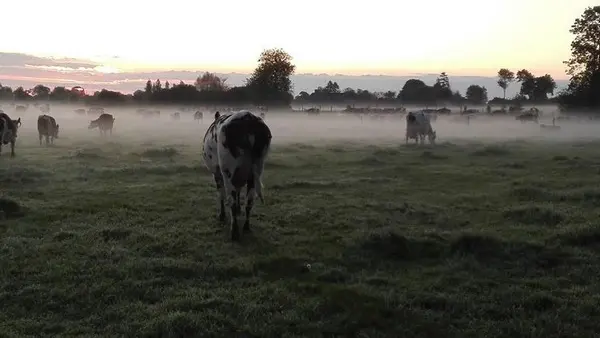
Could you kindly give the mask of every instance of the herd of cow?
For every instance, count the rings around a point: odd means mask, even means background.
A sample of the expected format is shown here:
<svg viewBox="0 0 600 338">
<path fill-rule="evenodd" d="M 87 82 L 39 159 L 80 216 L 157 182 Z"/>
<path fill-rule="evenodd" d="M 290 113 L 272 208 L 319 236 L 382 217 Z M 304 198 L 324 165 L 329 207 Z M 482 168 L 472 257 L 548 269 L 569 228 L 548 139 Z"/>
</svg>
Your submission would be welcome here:
<svg viewBox="0 0 600 338">
<path fill-rule="evenodd" d="M 265 112 L 256 115 L 246 109 L 236 112 L 216 113 L 204 136 L 203 151 L 203 161 L 212 174 L 218 191 L 219 211 L 219 222 L 225 222 L 227 212 L 230 220 L 231 240 L 236 241 L 240 239 L 240 231 L 238 225 L 238 217 L 241 211 L 240 192 L 246 187 L 245 220 L 242 231 L 250 231 L 250 214 L 253 208 L 255 195 L 263 201 L 261 178 L 265 161 L 271 144 L 272 134 L 265 121 Z M 425 111 L 406 113 L 406 128 L 405 141 L 412 139 L 422 144 L 427 140 L 434 145 L 438 134 L 432 127 L 431 121 L 432 115 Z M 0 153 L 3 145 L 11 144 L 11 157 L 15 156 L 15 144 L 21 119 L 14 120 L 0 109 Z M 59 136 L 59 125 L 54 117 L 47 114 L 38 115 L 37 124 L 40 146 L 44 137 L 47 145 L 53 143 Z M 101 113 L 98 118 L 90 122 L 88 129 L 99 128 L 101 135 L 112 134 L 115 117 L 98 109 L 95 113 Z M 202 120 L 204 114 L 197 110 L 194 114 L 194 120 Z M 149 115 L 157 115 L 156 111 L 142 111 L 141 113 Z M 171 118 L 178 119 L 180 114 L 176 113 Z"/>
</svg>

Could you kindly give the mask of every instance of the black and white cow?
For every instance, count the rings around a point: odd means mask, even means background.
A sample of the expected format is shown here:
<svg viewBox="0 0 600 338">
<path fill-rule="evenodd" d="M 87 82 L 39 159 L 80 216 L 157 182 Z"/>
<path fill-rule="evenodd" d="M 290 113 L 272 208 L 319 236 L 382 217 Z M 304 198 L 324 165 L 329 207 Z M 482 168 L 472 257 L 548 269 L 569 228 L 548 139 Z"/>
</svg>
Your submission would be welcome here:
<svg viewBox="0 0 600 338">
<path fill-rule="evenodd" d="M 42 137 L 45 136 L 46 144 L 53 144 L 54 139 L 58 139 L 59 126 L 56 122 L 55 118 L 49 115 L 44 114 L 38 117 L 37 125 L 39 138 L 40 147 L 42 144 Z"/>
<path fill-rule="evenodd" d="M 17 135 L 18 128 L 21 124 L 21 119 L 13 120 L 6 114 L 2 112 L 0 115 L 0 153 L 3 145 L 10 143 L 11 145 L 11 157 L 15 157 L 15 146 Z"/>
<path fill-rule="evenodd" d="M 264 204 L 261 179 L 265 160 L 269 151 L 272 137 L 271 131 L 262 119 L 248 111 L 242 111 L 230 114 L 215 113 L 215 120 L 209 127 L 204 137 L 203 158 L 206 166 L 213 175 L 219 195 L 220 208 L 219 217 L 219 222 L 225 222 L 225 206 L 228 207 L 230 221 L 231 239 L 236 242 L 241 238 L 237 219 L 241 211 L 240 194 L 242 187 L 247 186 L 246 198 L 244 231 L 250 231 L 250 215 L 254 202 L 255 193 Z"/>
<path fill-rule="evenodd" d="M 87 128 L 90 129 L 98 128 L 100 131 L 101 136 L 105 135 L 108 130 L 112 136 L 112 132 L 114 124 L 115 119 L 111 114 L 103 113 L 96 120 L 92 120 Z"/>
<path fill-rule="evenodd" d="M 198 120 L 198 121 L 200 124 L 203 120 L 203 113 L 200 111 L 196 111 L 194 114 L 194 120 Z"/>
<path fill-rule="evenodd" d="M 408 143 L 409 138 L 414 139 L 418 143 L 424 144 L 425 135 L 427 136 L 430 143 L 434 144 L 437 136 L 431 125 L 429 117 L 423 112 L 409 112 L 406 117 L 406 143 Z"/>
</svg>

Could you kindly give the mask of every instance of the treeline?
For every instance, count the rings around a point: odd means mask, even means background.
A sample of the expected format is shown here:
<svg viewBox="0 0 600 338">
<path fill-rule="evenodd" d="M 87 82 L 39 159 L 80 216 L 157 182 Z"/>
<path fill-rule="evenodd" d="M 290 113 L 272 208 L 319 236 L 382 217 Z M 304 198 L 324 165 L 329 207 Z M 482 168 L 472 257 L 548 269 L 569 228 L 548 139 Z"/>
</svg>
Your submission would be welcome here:
<svg viewBox="0 0 600 338">
<path fill-rule="evenodd" d="M 106 90 L 97 91 L 92 95 L 87 95 L 79 90 L 73 91 L 64 87 L 50 88 L 40 84 L 29 90 L 18 87 L 14 91 L 9 87 L 0 85 L 0 99 L 29 100 L 44 100 L 68 102 L 82 101 L 87 102 L 117 103 L 119 104 L 134 103 L 230 104 L 235 105 L 252 103 L 269 105 L 274 102 L 284 105 L 292 102 L 300 104 L 312 104 L 387 103 L 432 105 L 437 104 L 488 104 L 488 93 L 485 87 L 477 85 L 469 86 L 464 96 L 458 91 L 452 91 L 447 73 L 441 73 L 434 84 L 430 86 L 418 79 L 409 79 L 399 91 L 375 92 L 363 89 L 346 88 L 342 90 L 337 82 L 330 81 L 323 86 L 319 86 L 311 93 L 302 90 L 297 96 L 285 95 L 263 95 L 267 100 L 255 100 L 256 90 L 249 85 L 230 87 L 226 84 L 226 80 L 213 73 L 207 72 L 197 78 L 193 84 L 187 84 L 182 81 L 172 85 L 168 80 L 163 82 L 159 79 L 154 81 L 148 80 L 144 88 L 137 90 L 132 94 L 124 94 L 119 92 Z M 518 95 L 514 100 L 531 100 L 536 99 Z M 496 98 L 497 103 L 509 103 L 513 100 Z"/>
<path fill-rule="evenodd" d="M 145 86 L 130 95 L 104 89 L 88 96 L 79 86 L 69 89 L 62 87 L 50 88 L 40 84 L 29 90 L 20 87 L 15 89 L 0 85 L 0 100 L 38 100 L 100 102 L 105 103 L 154 103 L 227 104 L 231 105 L 248 104 L 289 107 L 292 102 L 305 104 L 316 103 L 339 103 L 343 104 L 358 103 L 395 102 L 401 104 L 510 104 L 516 101 L 544 102 L 555 92 L 556 81 L 548 74 L 537 76 L 524 68 L 515 72 L 505 68 L 499 69 L 497 84 L 504 92 L 503 97 L 489 100 L 487 88 L 474 84 L 469 86 L 464 94 L 453 90 L 447 74 L 442 72 L 431 86 L 418 79 L 409 79 L 399 91 L 373 92 L 364 89 L 340 88 L 338 83 L 330 81 L 311 92 L 301 91 L 294 98 L 290 77 L 295 71 L 291 56 L 281 49 L 268 49 L 261 53 L 255 70 L 242 86 L 228 87 L 226 79 L 209 72 L 200 75 L 192 85 L 181 82 L 174 84 L 158 79 L 153 82 L 149 79 Z M 571 46 L 571 59 L 567 61 L 567 72 L 571 77 L 569 86 L 554 99 L 565 109 L 587 107 L 594 108 L 600 106 L 600 39 L 600 6 L 587 8 L 581 17 L 576 20 L 569 31 L 575 36 Z M 515 82 L 521 86 L 515 98 L 506 99 L 506 90 Z"/>
</svg>

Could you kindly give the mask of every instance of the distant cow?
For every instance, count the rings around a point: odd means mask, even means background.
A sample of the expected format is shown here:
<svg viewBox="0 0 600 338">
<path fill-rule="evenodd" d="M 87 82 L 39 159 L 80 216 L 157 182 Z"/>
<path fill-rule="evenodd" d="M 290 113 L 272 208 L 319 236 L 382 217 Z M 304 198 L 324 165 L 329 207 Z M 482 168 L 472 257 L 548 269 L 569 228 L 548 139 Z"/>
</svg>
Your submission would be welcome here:
<svg viewBox="0 0 600 338">
<path fill-rule="evenodd" d="M 200 111 L 196 111 L 194 114 L 194 120 L 198 120 L 200 122 L 204 121 L 203 120 L 203 113 Z"/>
<path fill-rule="evenodd" d="M 15 157 L 15 149 L 14 151 L 16 141 L 18 128 L 21 124 L 21 119 L 13 120 L 5 113 L 0 113 L 0 153 L 3 145 L 10 143 L 11 145 L 11 157 Z"/>
<path fill-rule="evenodd" d="M 180 120 L 180 113 L 178 112 L 176 112 L 171 115 L 171 116 L 173 120 Z"/>
<path fill-rule="evenodd" d="M 266 116 L 265 112 L 261 112 L 260 115 L 260 116 L 264 121 L 266 117 Z"/>
<path fill-rule="evenodd" d="M 160 111 L 155 109 L 151 110 L 142 108 L 140 109 L 138 109 L 137 112 L 139 114 L 143 117 L 148 118 L 160 117 Z"/>
<path fill-rule="evenodd" d="M 89 114 L 87 115 L 104 114 L 104 108 L 100 107 L 90 107 L 87 112 Z"/>
<path fill-rule="evenodd" d="M 58 138 L 59 126 L 56 122 L 55 118 L 49 115 L 44 114 L 38 117 L 37 125 L 39 138 L 40 147 L 42 144 L 42 137 L 45 135 L 46 145 L 53 144 L 54 140 Z"/>
<path fill-rule="evenodd" d="M 19 113 L 22 113 L 26 111 L 28 107 L 26 106 L 21 105 L 18 105 L 15 107 L 15 111 Z"/>
<path fill-rule="evenodd" d="M 424 144 L 425 135 L 427 136 L 430 143 L 434 144 L 437 136 L 435 131 L 432 128 L 429 118 L 425 113 L 421 112 L 409 112 L 406 117 L 406 143 L 408 143 L 409 138 L 414 139 L 418 143 Z"/>
<path fill-rule="evenodd" d="M 74 112 L 79 115 L 84 115 L 86 114 L 86 110 L 82 108 L 78 108 L 80 109 L 75 109 Z"/>
<path fill-rule="evenodd" d="M 50 105 L 48 104 L 44 104 L 39 106 L 40 111 L 44 113 L 49 113 L 50 111 Z"/>
<path fill-rule="evenodd" d="M 528 112 L 519 115 L 515 117 L 515 119 L 520 121 L 523 123 L 525 123 L 527 121 L 538 122 L 539 116 L 537 112 Z"/>
<path fill-rule="evenodd" d="M 254 202 L 255 193 L 264 204 L 261 179 L 264 163 L 270 147 L 272 135 L 270 130 L 263 120 L 248 111 L 241 111 L 236 113 L 223 115 L 215 114 L 216 119 L 209 127 L 204 137 L 203 154 L 204 163 L 213 175 L 219 195 L 220 207 L 219 220 L 225 223 L 225 205 L 229 206 L 231 241 L 239 241 L 240 235 L 237 218 L 241 211 L 240 194 L 243 187 L 247 187 L 246 198 L 244 231 L 250 231 L 250 215 Z"/>
<path fill-rule="evenodd" d="M 100 134 L 105 136 L 107 131 L 109 131 L 111 136 L 112 135 L 112 131 L 115 119 L 111 114 L 103 113 L 98 118 L 98 119 L 91 121 L 89 126 L 88 129 L 92 129 L 97 128 L 100 130 Z"/>
</svg>

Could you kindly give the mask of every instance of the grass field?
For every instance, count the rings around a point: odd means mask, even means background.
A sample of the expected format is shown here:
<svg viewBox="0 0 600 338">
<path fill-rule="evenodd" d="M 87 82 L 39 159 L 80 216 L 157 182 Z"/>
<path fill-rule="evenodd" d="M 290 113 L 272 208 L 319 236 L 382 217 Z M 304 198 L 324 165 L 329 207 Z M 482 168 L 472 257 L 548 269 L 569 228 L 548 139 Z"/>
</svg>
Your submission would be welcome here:
<svg viewBox="0 0 600 338">
<path fill-rule="evenodd" d="M 0 162 L 3 219 L 0 224 L 0 336 L 268 337 L 591 337 L 599 331 L 600 217 L 600 142 L 550 144 L 517 142 L 497 144 L 444 142 L 434 148 L 399 145 L 308 144 L 274 144 L 263 179 L 266 204 L 256 203 L 252 234 L 243 237 L 241 243 L 230 243 L 228 233 L 216 222 L 217 208 L 215 185 L 200 160 L 200 138 L 192 145 L 163 142 L 131 142 L 120 137 L 103 141 L 95 133 L 87 140 L 64 137 L 52 148 L 38 147 L 35 135 L 21 136 L 14 160 L 5 147 Z M 20 204 L 18 212 L 10 201 Z"/>
</svg>

